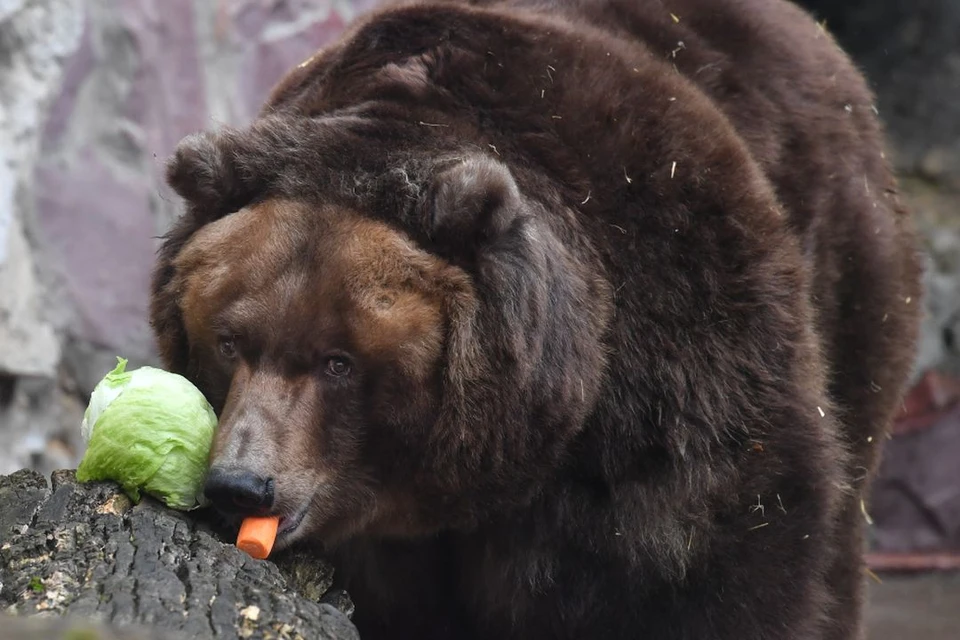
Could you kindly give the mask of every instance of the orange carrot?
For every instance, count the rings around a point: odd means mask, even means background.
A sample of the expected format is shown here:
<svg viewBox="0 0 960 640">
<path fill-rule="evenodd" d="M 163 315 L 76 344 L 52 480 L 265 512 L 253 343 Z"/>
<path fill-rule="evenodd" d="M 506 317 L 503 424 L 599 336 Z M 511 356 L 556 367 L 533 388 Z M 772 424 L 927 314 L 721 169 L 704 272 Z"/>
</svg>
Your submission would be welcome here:
<svg viewBox="0 0 960 640">
<path fill-rule="evenodd" d="M 248 517 L 243 520 L 238 535 L 236 546 L 256 559 L 264 559 L 268 557 L 275 541 L 279 525 L 280 516 L 269 516 L 267 517 Z"/>
</svg>

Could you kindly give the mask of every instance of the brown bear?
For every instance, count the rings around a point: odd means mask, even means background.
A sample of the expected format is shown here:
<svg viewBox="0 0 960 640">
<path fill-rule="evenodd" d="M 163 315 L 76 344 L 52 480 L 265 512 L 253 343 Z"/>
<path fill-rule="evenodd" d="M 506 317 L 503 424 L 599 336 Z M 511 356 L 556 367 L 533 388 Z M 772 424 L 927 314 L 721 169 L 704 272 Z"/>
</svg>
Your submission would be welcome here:
<svg viewBox="0 0 960 640">
<path fill-rule="evenodd" d="M 870 90 L 834 40 L 805 13 L 783 0 L 430 0 L 379 8 L 280 80 L 254 123 L 186 137 L 169 163 L 167 180 L 185 201 L 185 212 L 164 240 L 152 286 L 152 322 L 165 366 L 194 380 L 213 403 L 220 418 L 206 491 L 218 508 L 235 516 L 266 512 L 282 516 L 277 548 L 311 544 L 335 560 L 339 578 L 356 602 L 355 621 L 364 639 L 847 640 L 860 637 L 866 487 L 911 369 L 920 305 L 920 262 L 910 216 L 898 200 Z"/>
</svg>

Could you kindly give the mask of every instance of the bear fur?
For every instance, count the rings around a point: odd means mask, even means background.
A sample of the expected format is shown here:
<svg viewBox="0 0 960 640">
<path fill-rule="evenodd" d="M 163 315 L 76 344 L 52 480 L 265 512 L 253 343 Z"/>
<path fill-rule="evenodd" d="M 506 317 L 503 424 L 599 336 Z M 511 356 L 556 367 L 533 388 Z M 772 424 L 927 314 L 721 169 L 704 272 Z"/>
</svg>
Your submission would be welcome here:
<svg viewBox="0 0 960 640">
<path fill-rule="evenodd" d="M 254 123 L 186 137 L 169 163 L 168 180 L 187 206 L 162 245 L 152 285 L 152 322 L 165 366 L 198 383 L 221 417 L 211 464 L 269 476 L 273 511 L 285 517 L 277 546 L 312 545 L 331 556 L 356 605 L 355 621 L 364 639 L 493 639 L 850 640 L 862 637 L 864 499 L 911 368 L 921 307 L 920 264 L 911 216 L 899 201 L 871 91 L 835 41 L 804 12 L 783 0 L 430 0 L 385 6 L 358 20 L 340 39 L 281 78 Z"/>
</svg>

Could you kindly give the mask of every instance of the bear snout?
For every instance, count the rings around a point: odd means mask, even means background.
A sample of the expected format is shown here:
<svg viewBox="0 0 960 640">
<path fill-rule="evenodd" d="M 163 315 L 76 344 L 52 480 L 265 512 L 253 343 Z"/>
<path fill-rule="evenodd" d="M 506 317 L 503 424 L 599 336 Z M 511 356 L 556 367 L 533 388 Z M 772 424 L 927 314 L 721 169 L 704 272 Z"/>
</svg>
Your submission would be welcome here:
<svg viewBox="0 0 960 640">
<path fill-rule="evenodd" d="M 266 514 L 275 504 L 275 488 L 273 478 L 265 477 L 249 469 L 212 466 L 204 485 L 204 494 L 219 511 L 243 516 Z"/>
</svg>

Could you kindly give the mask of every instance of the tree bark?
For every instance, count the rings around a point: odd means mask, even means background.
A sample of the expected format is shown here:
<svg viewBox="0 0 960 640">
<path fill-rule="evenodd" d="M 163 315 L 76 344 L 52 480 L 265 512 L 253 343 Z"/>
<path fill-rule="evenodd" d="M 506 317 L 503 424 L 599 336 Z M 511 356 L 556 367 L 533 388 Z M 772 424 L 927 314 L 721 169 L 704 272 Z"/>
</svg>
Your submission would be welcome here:
<svg viewBox="0 0 960 640">
<path fill-rule="evenodd" d="M 99 623 L 103 637 L 221 639 L 247 638 L 353 640 L 360 638 L 349 618 L 352 608 L 346 594 L 331 589 L 333 569 L 314 556 L 281 555 L 280 564 L 255 560 L 228 543 L 221 542 L 214 522 L 205 521 L 203 512 L 189 514 L 170 510 L 147 496 L 135 507 L 114 483 L 78 483 L 72 470 L 53 473 L 51 487 L 40 474 L 24 470 L 0 478 L 0 607 L 20 616 L 55 615 L 57 620 L 0 621 L 9 637 L 61 637 L 72 624 Z"/>
</svg>

